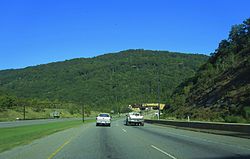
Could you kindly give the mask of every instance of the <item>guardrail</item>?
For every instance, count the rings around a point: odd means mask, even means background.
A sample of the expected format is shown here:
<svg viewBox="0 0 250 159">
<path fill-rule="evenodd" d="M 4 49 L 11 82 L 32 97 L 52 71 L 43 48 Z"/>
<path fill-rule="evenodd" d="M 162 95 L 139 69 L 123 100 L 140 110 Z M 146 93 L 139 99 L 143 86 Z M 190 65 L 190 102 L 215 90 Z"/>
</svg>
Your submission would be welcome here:
<svg viewBox="0 0 250 159">
<path fill-rule="evenodd" d="M 158 124 L 169 125 L 177 127 L 190 128 L 198 129 L 211 130 L 227 131 L 232 132 L 236 132 L 243 133 L 250 136 L 250 124 L 243 124 L 229 123 L 225 123 L 207 122 L 198 122 L 192 121 L 188 122 L 182 121 L 162 120 L 149 120 L 145 119 L 146 124 L 147 123 Z"/>
</svg>

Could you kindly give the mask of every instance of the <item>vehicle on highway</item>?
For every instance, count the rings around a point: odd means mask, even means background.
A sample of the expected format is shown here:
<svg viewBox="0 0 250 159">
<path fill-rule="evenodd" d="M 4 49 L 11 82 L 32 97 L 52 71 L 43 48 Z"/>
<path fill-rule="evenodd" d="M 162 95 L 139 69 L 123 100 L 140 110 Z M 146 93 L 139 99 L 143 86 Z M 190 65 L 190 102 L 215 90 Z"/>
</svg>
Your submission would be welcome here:
<svg viewBox="0 0 250 159">
<path fill-rule="evenodd" d="M 126 115 L 126 125 L 129 125 L 127 126 L 132 125 L 137 125 L 144 126 L 144 116 L 143 116 L 138 112 L 130 112 L 130 113 Z"/>
<path fill-rule="evenodd" d="M 100 113 L 96 118 L 96 126 L 104 125 L 105 126 L 109 126 L 110 128 L 111 124 L 111 118 L 110 114 L 106 113 Z"/>
<path fill-rule="evenodd" d="M 50 114 L 51 117 L 56 119 L 57 117 L 57 119 L 61 117 L 60 116 L 61 112 L 55 111 L 51 113 Z"/>
</svg>

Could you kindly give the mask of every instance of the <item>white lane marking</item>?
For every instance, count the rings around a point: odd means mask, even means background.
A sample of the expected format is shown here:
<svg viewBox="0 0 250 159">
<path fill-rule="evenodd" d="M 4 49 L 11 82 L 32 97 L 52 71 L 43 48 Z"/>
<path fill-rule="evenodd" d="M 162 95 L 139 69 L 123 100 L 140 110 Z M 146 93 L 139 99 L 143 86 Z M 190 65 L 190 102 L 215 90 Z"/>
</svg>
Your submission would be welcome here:
<svg viewBox="0 0 250 159">
<path fill-rule="evenodd" d="M 155 149 L 168 156 L 173 159 L 177 159 L 177 158 L 166 152 L 160 149 L 153 145 L 150 146 Z"/>
<path fill-rule="evenodd" d="M 121 129 L 126 133 L 127 131 L 125 129 Z"/>
<path fill-rule="evenodd" d="M 242 146 L 234 145 L 229 144 L 231 143 L 226 143 L 218 142 L 211 140 L 202 138 L 192 137 L 194 136 L 189 136 L 181 134 L 174 133 L 168 132 L 166 133 L 176 136 L 186 137 L 187 138 L 199 140 L 205 142 L 216 144 L 221 144 L 219 145 L 227 146 L 235 148 L 235 147 L 241 149 L 247 150 L 249 151 L 250 149 L 246 147 Z M 163 127 L 158 125 L 157 125 L 159 127 Z M 194 133 L 196 133 L 195 131 Z"/>
</svg>

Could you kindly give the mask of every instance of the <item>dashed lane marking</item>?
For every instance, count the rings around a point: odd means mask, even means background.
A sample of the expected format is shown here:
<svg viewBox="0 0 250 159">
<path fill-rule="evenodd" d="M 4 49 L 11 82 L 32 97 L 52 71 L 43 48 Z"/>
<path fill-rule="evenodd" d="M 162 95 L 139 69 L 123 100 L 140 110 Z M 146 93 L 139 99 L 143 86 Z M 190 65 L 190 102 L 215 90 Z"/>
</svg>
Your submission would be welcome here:
<svg viewBox="0 0 250 159">
<path fill-rule="evenodd" d="M 126 133 L 127 131 L 125 129 L 121 129 Z"/>
<path fill-rule="evenodd" d="M 191 136 L 189 136 L 181 134 L 169 132 L 167 132 L 167 133 L 172 135 L 184 137 L 192 139 L 200 140 L 201 141 L 210 143 L 214 144 L 218 144 L 231 147 L 247 150 L 248 150 L 249 152 L 250 148 L 242 146 L 234 145 L 228 143 L 224 143 L 211 140 L 203 138 L 199 138 Z M 157 125 L 153 125 L 156 127 L 161 127 L 161 128 L 165 126 Z"/>
<path fill-rule="evenodd" d="M 160 149 L 153 145 L 150 146 L 155 149 L 168 156 L 173 159 L 177 159 L 177 158 L 170 154 Z"/>
</svg>

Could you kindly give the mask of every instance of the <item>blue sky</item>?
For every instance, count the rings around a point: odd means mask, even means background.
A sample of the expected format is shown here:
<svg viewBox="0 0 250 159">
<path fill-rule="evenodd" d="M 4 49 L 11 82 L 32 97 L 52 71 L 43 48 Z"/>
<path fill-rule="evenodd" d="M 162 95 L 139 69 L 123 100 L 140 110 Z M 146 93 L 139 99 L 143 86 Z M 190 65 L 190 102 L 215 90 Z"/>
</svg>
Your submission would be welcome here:
<svg viewBox="0 0 250 159">
<path fill-rule="evenodd" d="M 208 55 L 216 49 L 220 41 L 227 38 L 232 25 L 241 23 L 250 16 L 249 8 L 250 4 L 250 0 L 66 0 L 0 0 L 0 70 L 14 68 L 20 68 L 80 57 L 91 57 L 100 55 L 105 53 L 116 52 L 128 49 L 141 49 L 164 50 L 189 53 L 202 53 Z"/>
</svg>

